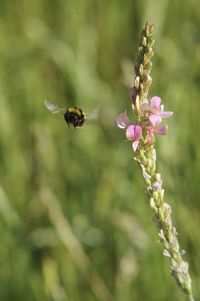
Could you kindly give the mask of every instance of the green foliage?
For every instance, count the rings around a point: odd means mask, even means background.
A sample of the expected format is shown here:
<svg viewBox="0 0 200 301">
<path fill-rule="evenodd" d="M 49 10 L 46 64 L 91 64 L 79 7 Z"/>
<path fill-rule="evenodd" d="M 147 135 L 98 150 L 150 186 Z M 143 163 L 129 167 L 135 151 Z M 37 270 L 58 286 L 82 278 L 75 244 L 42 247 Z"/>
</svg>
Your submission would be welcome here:
<svg viewBox="0 0 200 301">
<path fill-rule="evenodd" d="M 0 107 L 0 229 L 1 233 L 0 256 L 0 300 L 41 301 L 47 300 L 64 301 L 107 301 L 106 292 L 118 301 L 146 300 L 151 301 L 184 300 L 169 274 L 167 261 L 162 256 L 155 228 L 151 220 L 151 212 L 147 205 L 140 173 L 132 158 L 130 144 L 123 142 L 125 134 L 114 127 L 113 119 L 129 103 L 128 90 L 134 74 L 133 66 L 137 53 L 139 37 L 146 20 L 152 21 L 155 25 L 156 42 L 152 73 L 153 82 L 149 95 L 160 95 L 167 110 L 174 111 L 174 116 L 169 122 L 168 136 L 158 138 L 158 164 L 163 177 L 167 200 L 174 211 L 174 221 L 179 233 L 180 246 L 187 251 L 185 257 L 189 262 L 194 288 L 194 295 L 200 295 L 200 260 L 199 256 L 200 240 L 199 232 L 200 222 L 199 204 L 200 186 L 200 144 L 199 139 L 200 125 L 199 76 L 200 64 L 199 17 L 200 5 L 198 1 L 159 1 L 82 0 L 34 1 L 2 1 L 0 3 Z M 53 115 L 46 110 L 43 103 L 44 99 L 65 106 L 75 105 L 88 112 L 101 105 L 99 121 L 76 130 L 67 127 L 62 116 Z M 52 210 L 54 202 L 59 206 L 58 211 Z M 64 217 L 66 224 L 61 223 Z"/>
</svg>

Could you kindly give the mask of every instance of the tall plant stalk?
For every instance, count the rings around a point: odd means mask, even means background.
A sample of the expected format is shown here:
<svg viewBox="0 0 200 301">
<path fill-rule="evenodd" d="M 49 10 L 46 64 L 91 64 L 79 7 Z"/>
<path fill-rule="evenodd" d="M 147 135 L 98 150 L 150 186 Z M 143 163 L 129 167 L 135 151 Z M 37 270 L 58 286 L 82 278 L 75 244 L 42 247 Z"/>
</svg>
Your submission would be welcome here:
<svg viewBox="0 0 200 301">
<path fill-rule="evenodd" d="M 149 89 L 152 83 L 152 79 L 150 73 L 152 66 L 151 60 L 153 56 L 154 34 L 154 28 L 152 24 L 146 23 L 145 27 L 142 32 L 141 39 L 139 45 L 139 53 L 135 67 L 135 75 L 134 84 L 130 91 L 130 95 L 132 102 L 132 107 L 136 122 L 130 121 L 125 112 L 120 114 L 116 119 L 116 123 L 119 128 L 125 129 L 126 133 L 126 138 L 131 141 L 134 154 L 134 158 L 137 162 L 141 170 L 145 185 L 145 189 L 147 194 L 148 203 L 153 211 L 154 220 L 158 230 L 159 240 L 163 249 L 163 255 L 169 258 L 170 264 L 170 271 L 177 283 L 187 296 L 190 301 L 194 301 L 192 290 L 191 279 L 188 270 L 188 263 L 182 259 L 184 252 L 181 248 L 178 241 L 176 228 L 173 225 L 171 215 L 171 208 L 169 204 L 164 201 L 164 191 L 161 174 L 157 170 L 156 162 L 155 135 L 164 135 L 167 131 L 167 125 L 161 125 L 162 119 L 170 117 L 174 113 L 164 111 L 164 107 L 161 103 L 161 99 L 155 95 L 149 102 L 148 95 Z"/>
</svg>

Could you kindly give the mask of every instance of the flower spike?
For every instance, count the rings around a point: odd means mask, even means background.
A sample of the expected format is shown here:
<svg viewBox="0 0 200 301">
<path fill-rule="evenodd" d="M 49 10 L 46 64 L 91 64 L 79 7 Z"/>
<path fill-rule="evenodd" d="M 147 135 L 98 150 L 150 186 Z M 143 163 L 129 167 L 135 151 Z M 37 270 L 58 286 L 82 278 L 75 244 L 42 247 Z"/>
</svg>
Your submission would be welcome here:
<svg viewBox="0 0 200 301">
<path fill-rule="evenodd" d="M 150 74 L 152 66 L 151 59 L 154 53 L 152 48 L 154 43 L 153 25 L 147 22 L 142 32 L 141 40 L 139 46 L 139 54 L 135 69 L 135 77 L 133 86 L 129 92 L 132 103 L 132 109 L 135 117 L 135 121 L 130 121 L 125 112 L 120 114 L 115 120 L 116 124 L 119 128 L 124 129 L 127 140 L 131 141 L 134 153 L 134 157 L 141 169 L 147 193 L 149 204 L 154 214 L 154 219 L 158 228 L 158 236 L 163 249 L 163 255 L 169 258 L 170 262 L 170 270 L 172 275 L 176 280 L 178 284 L 188 297 L 189 301 L 194 301 L 192 289 L 191 279 L 188 270 L 188 263 L 182 259 L 183 254 L 178 241 L 176 228 L 173 226 L 171 216 L 171 207 L 164 200 L 164 190 L 162 186 L 162 180 L 161 176 L 157 171 L 156 160 L 155 135 L 165 135 L 169 126 L 162 124 L 162 120 L 171 117 L 174 113 L 169 111 L 164 111 L 164 106 L 161 102 L 161 98 L 157 96 L 152 97 L 149 102 L 148 94 L 152 81 Z"/>
</svg>

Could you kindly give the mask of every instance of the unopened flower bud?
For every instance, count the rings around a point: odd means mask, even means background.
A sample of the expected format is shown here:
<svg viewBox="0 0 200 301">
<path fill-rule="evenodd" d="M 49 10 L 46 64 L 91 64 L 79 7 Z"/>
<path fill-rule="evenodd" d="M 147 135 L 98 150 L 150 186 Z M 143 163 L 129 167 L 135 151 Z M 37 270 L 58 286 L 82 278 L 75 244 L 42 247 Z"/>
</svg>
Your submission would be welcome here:
<svg viewBox="0 0 200 301">
<path fill-rule="evenodd" d="M 135 102 L 137 94 L 135 89 L 133 86 L 129 91 L 129 95 L 131 99 L 133 104 L 135 105 Z"/>
<path fill-rule="evenodd" d="M 140 102 L 138 94 L 136 97 L 135 104 L 135 112 L 138 116 L 140 114 L 141 110 Z"/>
<path fill-rule="evenodd" d="M 160 173 L 156 173 L 155 178 L 156 176 L 156 181 L 160 182 L 161 181 L 161 177 Z"/>
<path fill-rule="evenodd" d="M 160 183 L 156 182 L 154 182 L 152 186 L 153 191 L 159 190 L 161 187 Z"/>
<path fill-rule="evenodd" d="M 145 48 L 147 45 L 147 41 L 146 37 L 143 36 L 142 40 L 142 44 Z"/>
<path fill-rule="evenodd" d="M 140 79 L 138 75 L 135 79 L 134 84 L 136 89 L 138 90 L 139 89 Z"/>
<path fill-rule="evenodd" d="M 143 74 L 143 70 L 144 68 L 142 64 L 140 64 L 139 68 L 139 72 L 142 77 Z"/>
</svg>

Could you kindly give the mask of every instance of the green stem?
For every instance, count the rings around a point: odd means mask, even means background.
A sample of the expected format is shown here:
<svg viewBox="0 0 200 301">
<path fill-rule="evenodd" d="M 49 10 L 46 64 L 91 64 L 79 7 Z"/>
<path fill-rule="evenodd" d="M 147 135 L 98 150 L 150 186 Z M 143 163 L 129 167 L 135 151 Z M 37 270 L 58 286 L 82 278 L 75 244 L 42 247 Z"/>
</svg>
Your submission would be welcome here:
<svg viewBox="0 0 200 301">
<path fill-rule="evenodd" d="M 177 233 L 176 229 L 173 225 L 171 217 L 171 206 L 164 201 L 164 190 L 162 187 L 162 179 L 160 174 L 156 170 L 156 151 L 153 145 L 149 146 L 146 141 L 146 136 L 145 131 L 146 127 L 146 116 L 142 112 L 140 108 L 144 100 L 147 101 L 148 92 L 152 81 L 150 74 L 152 66 L 151 59 L 154 53 L 152 47 L 154 43 L 153 25 L 147 22 L 143 30 L 139 46 L 139 54 L 135 68 L 135 72 L 134 89 L 136 93 L 135 108 L 135 112 L 137 116 L 137 120 L 143 127 L 143 137 L 140 148 L 135 154 L 134 159 L 138 162 L 141 169 L 150 206 L 154 214 L 154 219 L 158 229 L 160 242 L 163 248 L 163 254 L 170 259 L 170 271 L 172 275 L 176 280 L 177 283 L 188 297 L 190 301 L 194 301 L 192 293 L 192 284 L 188 269 L 188 263 L 182 259 L 183 252 L 180 248 L 177 237 Z"/>
<path fill-rule="evenodd" d="M 157 226 L 159 232 L 159 236 L 160 242 L 163 248 L 163 254 L 170 259 L 170 269 L 172 276 L 176 279 L 177 283 L 181 288 L 186 295 L 188 295 L 190 301 L 194 301 L 192 293 L 191 279 L 188 270 L 188 263 L 183 260 L 182 256 L 183 252 L 180 248 L 179 243 L 177 237 L 177 233 L 176 229 L 173 225 L 171 217 L 171 209 L 170 205 L 164 202 L 164 190 L 162 187 L 162 179 L 160 174 L 156 172 L 156 151 L 153 146 L 150 147 L 144 146 L 139 150 L 134 158 L 139 164 L 142 171 L 143 178 L 144 180 L 149 203 L 152 210 L 154 214 L 154 220 Z"/>
<path fill-rule="evenodd" d="M 195 300 L 192 295 L 189 295 L 189 301 L 195 301 Z"/>
</svg>

